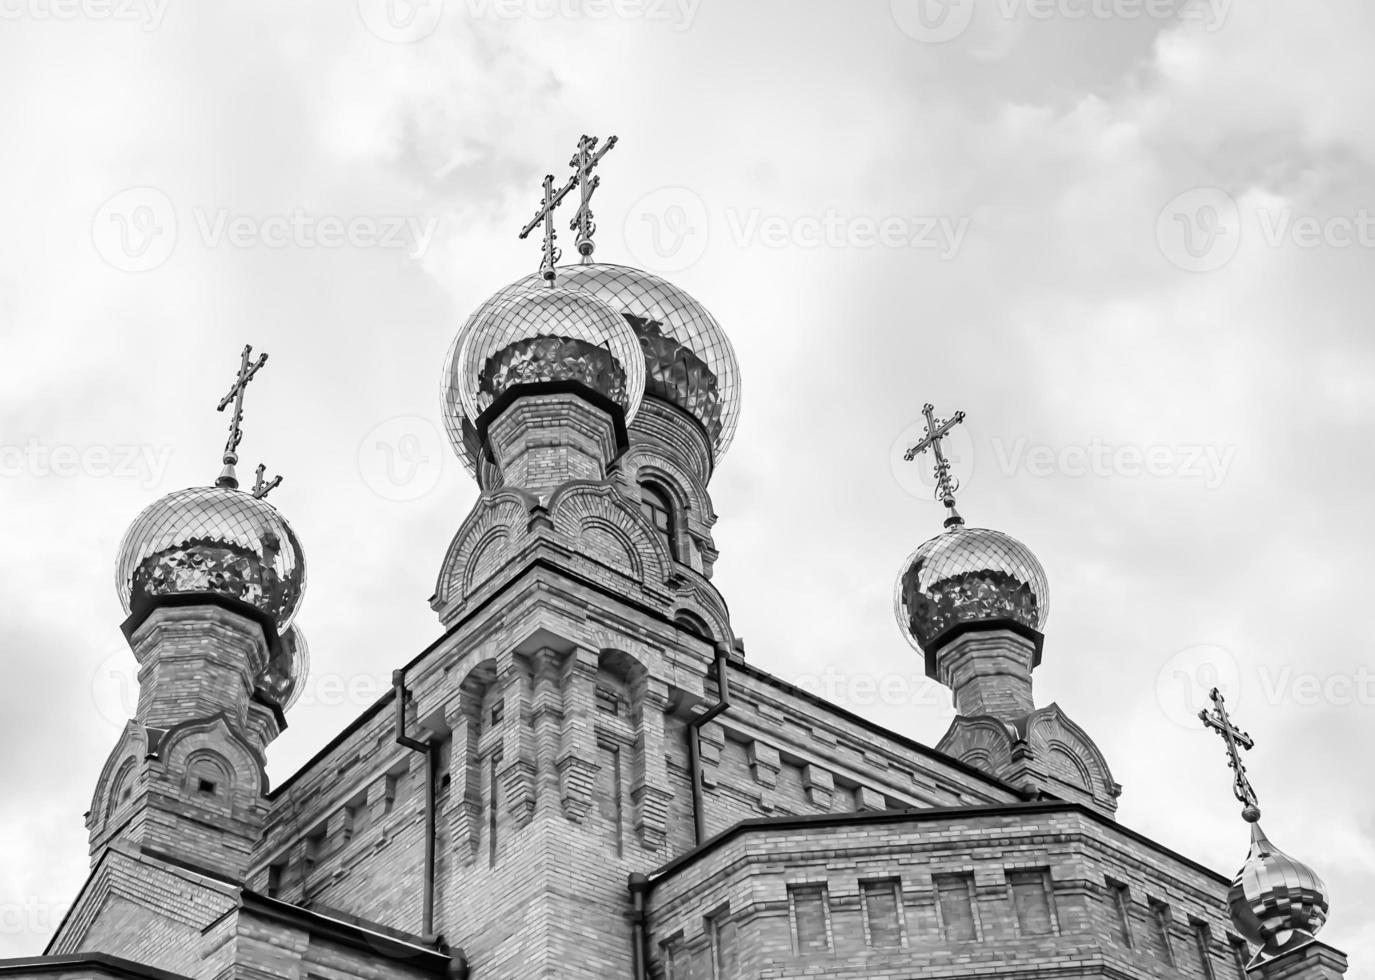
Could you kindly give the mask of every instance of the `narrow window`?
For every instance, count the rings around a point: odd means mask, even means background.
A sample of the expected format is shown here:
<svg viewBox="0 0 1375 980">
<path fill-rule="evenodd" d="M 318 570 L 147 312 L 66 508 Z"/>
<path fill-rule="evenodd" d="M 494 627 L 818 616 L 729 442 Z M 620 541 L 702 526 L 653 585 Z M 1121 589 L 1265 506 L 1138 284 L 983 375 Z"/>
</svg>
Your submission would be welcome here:
<svg viewBox="0 0 1375 980">
<path fill-rule="evenodd" d="M 490 759 L 489 774 L 488 812 L 489 816 L 488 828 L 489 832 L 489 867 L 496 867 L 498 846 L 497 834 L 498 829 L 499 786 L 498 771 L 500 756 L 494 753 Z"/>
<path fill-rule="evenodd" d="M 901 918 L 901 887 L 898 879 L 861 882 L 861 896 L 868 944 L 873 947 L 897 947 L 903 945 L 903 934 Z"/>
<path fill-rule="evenodd" d="M 1129 915 L 1129 892 L 1126 884 L 1109 879 L 1107 883 L 1109 897 L 1113 907 L 1115 919 L 1115 938 L 1120 946 L 1127 948 L 1133 948 L 1134 944 Z"/>
<path fill-rule="evenodd" d="M 1165 963 L 1172 966 L 1175 962 L 1169 935 L 1170 911 L 1168 904 L 1152 899 L 1149 903 L 1149 919 L 1150 953 Z"/>
<path fill-rule="evenodd" d="M 641 512 L 663 539 L 671 554 L 675 556 L 673 506 L 667 493 L 660 487 L 652 483 L 644 483 L 640 485 L 641 495 Z"/>
<path fill-rule="evenodd" d="M 1018 936 L 1050 935 L 1056 932 L 1056 926 L 1049 872 L 1046 868 L 1009 872 L 1007 876 L 1012 903 L 1017 922 Z"/>
<path fill-rule="evenodd" d="M 829 951 L 831 945 L 828 928 L 828 902 L 827 889 L 824 884 L 809 885 L 790 885 L 788 889 L 791 916 L 794 928 L 794 942 L 796 954 L 800 956 Z"/>
<path fill-rule="evenodd" d="M 280 895 L 285 868 L 285 862 L 278 862 L 270 865 L 269 864 L 266 885 L 266 893 L 268 898 L 276 898 Z"/>
<path fill-rule="evenodd" d="M 690 980 L 690 960 L 682 934 L 680 933 L 661 944 L 661 958 L 664 968 L 664 980 Z"/>
<path fill-rule="evenodd" d="M 1199 920 L 1191 920 L 1192 945 L 1196 956 L 1199 975 L 1205 980 L 1216 980 L 1209 952 L 1211 941 L 1210 931 L 1207 923 Z"/>
<path fill-rule="evenodd" d="M 724 911 L 713 916 L 708 920 L 712 957 L 713 980 L 727 980 L 736 976 L 739 968 L 736 923 L 729 917 L 728 912 Z"/>
<path fill-rule="evenodd" d="M 504 701 L 498 700 L 492 707 L 490 713 L 490 725 L 494 727 L 500 723 L 504 717 Z"/>
<path fill-rule="evenodd" d="M 197 790 L 198 794 L 214 796 L 217 790 L 217 785 L 215 781 L 203 778 L 199 778 L 197 784 Z"/>
<path fill-rule="evenodd" d="M 1250 958 L 1249 948 L 1247 943 L 1239 937 L 1231 936 L 1229 942 L 1234 962 L 1239 980 L 1248 980 L 1248 965 Z"/>
<path fill-rule="evenodd" d="M 933 880 L 936 888 L 938 913 L 944 938 L 949 942 L 973 941 L 977 939 L 977 926 L 974 914 L 972 876 L 966 874 L 934 875 Z"/>
<path fill-rule="evenodd" d="M 305 836 L 303 857 L 307 867 L 313 867 L 321 858 L 325 850 L 326 834 L 326 828 L 322 825 Z"/>
<path fill-rule="evenodd" d="M 599 742 L 598 749 L 599 767 L 595 777 L 593 791 L 598 803 L 599 815 L 605 829 L 608 848 L 615 856 L 622 857 L 624 847 L 624 834 L 623 793 L 621 763 L 621 754 L 618 746 Z"/>
</svg>

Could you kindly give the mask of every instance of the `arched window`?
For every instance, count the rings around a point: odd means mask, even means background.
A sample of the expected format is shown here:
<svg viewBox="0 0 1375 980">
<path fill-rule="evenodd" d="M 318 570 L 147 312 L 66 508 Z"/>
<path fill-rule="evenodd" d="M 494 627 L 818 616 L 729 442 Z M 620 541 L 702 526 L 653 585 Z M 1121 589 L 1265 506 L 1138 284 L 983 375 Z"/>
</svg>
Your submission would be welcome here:
<svg viewBox="0 0 1375 980">
<path fill-rule="evenodd" d="M 640 485 L 641 495 L 641 510 L 643 515 L 663 538 L 671 554 L 677 557 L 674 543 L 675 533 L 675 518 L 673 505 L 670 496 L 663 488 L 653 483 L 645 482 Z"/>
</svg>

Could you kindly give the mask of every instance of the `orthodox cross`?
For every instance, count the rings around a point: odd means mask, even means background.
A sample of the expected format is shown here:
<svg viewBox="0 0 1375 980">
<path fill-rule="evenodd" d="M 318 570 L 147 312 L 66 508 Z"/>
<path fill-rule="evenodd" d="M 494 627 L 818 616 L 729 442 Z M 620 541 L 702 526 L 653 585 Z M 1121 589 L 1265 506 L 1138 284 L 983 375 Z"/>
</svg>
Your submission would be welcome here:
<svg viewBox="0 0 1375 980">
<path fill-rule="evenodd" d="M 576 171 L 563 187 L 555 191 L 553 174 L 546 175 L 543 183 L 544 197 L 534 216 L 521 231 L 518 237 L 523 240 L 542 223 L 544 232 L 543 255 L 540 267 L 541 274 L 551 287 L 555 284 L 557 262 L 562 254 L 556 243 L 553 215 L 554 210 L 575 187 L 582 186 L 580 206 L 570 228 L 578 232 L 576 244 L 584 262 L 588 261 L 594 247 L 592 237 L 595 229 L 590 208 L 591 195 L 599 184 L 599 177 L 591 176 L 591 171 L 605 154 L 616 144 L 617 137 L 611 136 L 600 150 L 596 150 L 597 138 L 584 135 L 579 141 L 577 151 L 569 163 Z"/>
<path fill-rule="evenodd" d="M 606 153 L 616 145 L 619 137 L 611 135 L 600 150 L 596 150 L 598 138 L 584 135 L 579 141 L 576 153 L 569 164 L 577 170 L 575 177 L 581 189 L 581 200 L 577 213 L 570 225 L 570 230 L 577 230 L 576 246 L 583 264 L 589 264 L 594 248 L 592 237 L 596 229 L 590 206 L 592 194 L 600 184 L 600 175 L 588 177 L 591 171 Z"/>
<path fill-rule="evenodd" d="M 264 481 L 266 468 L 265 464 L 259 463 L 255 472 L 255 481 L 251 496 L 257 499 L 264 499 L 271 490 L 280 485 L 283 479 L 282 475 L 277 475 L 270 481 Z"/>
<path fill-rule="evenodd" d="M 919 454 L 925 453 L 928 448 L 932 450 L 935 460 L 934 470 L 937 482 L 936 495 L 949 511 L 943 526 L 948 528 L 963 525 L 964 521 L 955 508 L 955 491 L 958 487 L 958 480 L 951 475 L 951 465 L 942 448 L 942 441 L 954 427 L 965 419 L 965 412 L 957 412 L 947 421 L 938 420 L 934 415 L 934 406 L 928 402 L 923 408 L 926 424 L 926 434 L 923 439 L 905 453 L 904 459 L 910 462 Z"/>
<path fill-rule="evenodd" d="M 237 448 L 242 438 L 243 399 L 246 386 L 268 359 L 268 355 L 263 352 L 255 362 L 250 362 L 252 347 L 246 344 L 241 356 L 241 365 L 235 380 L 229 391 L 220 401 L 217 410 L 223 412 L 232 401 L 234 408 L 223 458 L 224 468 L 216 482 L 217 486 L 237 489 L 238 483 L 233 467 L 238 461 Z"/>
<path fill-rule="evenodd" d="M 1243 817 L 1250 822 L 1258 821 L 1260 814 L 1257 798 L 1247 776 L 1240 754 L 1241 749 L 1250 750 L 1254 745 L 1252 738 L 1245 732 L 1234 726 L 1226 711 L 1224 698 L 1216 687 L 1210 691 L 1210 698 L 1215 706 L 1216 711 L 1200 710 L 1198 716 L 1206 727 L 1216 730 L 1224 739 L 1229 757 L 1229 766 L 1234 772 L 1234 796 L 1244 805 Z"/>
</svg>

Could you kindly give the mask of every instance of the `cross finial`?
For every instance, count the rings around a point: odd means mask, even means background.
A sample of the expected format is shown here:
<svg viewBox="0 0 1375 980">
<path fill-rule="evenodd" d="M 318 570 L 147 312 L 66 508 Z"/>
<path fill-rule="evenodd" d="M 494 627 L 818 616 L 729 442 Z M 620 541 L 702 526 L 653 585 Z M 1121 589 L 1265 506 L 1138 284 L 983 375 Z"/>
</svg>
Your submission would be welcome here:
<svg viewBox="0 0 1375 980">
<path fill-rule="evenodd" d="M 570 228 L 578 233 L 576 245 L 584 263 L 589 261 L 594 248 L 592 237 L 595 231 L 590 205 L 591 194 L 599 185 L 599 177 L 591 176 L 591 171 L 605 154 L 617 143 L 617 137 L 611 136 L 600 150 L 596 149 L 598 138 L 584 135 L 579 141 L 577 150 L 569 163 L 576 171 L 563 187 L 555 191 L 553 174 L 546 175 L 543 184 L 544 194 L 543 199 L 533 218 L 525 225 L 518 237 L 523 240 L 542 223 L 544 232 L 543 249 L 540 271 L 543 277 L 552 287 L 555 283 L 557 263 L 562 254 L 556 243 L 553 215 L 554 210 L 575 187 L 582 186 L 580 206 Z"/>
<path fill-rule="evenodd" d="M 216 482 L 216 486 L 237 489 L 238 481 L 233 467 L 238 461 L 237 448 L 242 438 L 243 399 L 246 386 L 268 359 L 268 355 L 263 352 L 255 362 L 250 362 L 252 346 L 247 344 L 242 351 L 240 368 L 233 384 L 226 395 L 220 401 L 217 410 L 223 412 L 232 402 L 234 407 L 223 457 L 224 468 Z"/>
<path fill-rule="evenodd" d="M 937 482 L 936 496 L 946 506 L 948 513 L 943 526 L 950 528 L 963 525 L 964 521 L 955 508 L 955 492 L 960 484 L 951 472 L 951 465 L 943 450 L 942 441 L 954 427 L 965 419 L 965 413 L 958 411 L 948 420 L 938 420 L 934 414 L 934 406 L 927 402 L 923 408 L 926 424 L 926 434 L 923 439 L 905 453 L 904 460 L 910 461 L 930 448 L 935 458 L 934 470 Z"/>
<path fill-rule="evenodd" d="M 1243 818 L 1252 823 L 1259 821 L 1260 813 L 1255 792 L 1248 779 L 1240 754 L 1242 749 L 1249 750 L 1255 746 L 1252 738 L 1245 732 L 1234 726 L 1226 710 L 1224 698 L 1216 687 L 1210 691 L 1210 698 L 1215 706 L 1215 711 L 1201 710 L 1198 716 L 1207 728 L 1215 729 L 1224 738 L 1229 756 L 1229 766 L 1234 772 L 1233 790 L 1237 800 L 1243 804 Z"/>
<path fill-rule="evenodd" d="M 257 499 L 264 499 L 270 491 L 282 483 L 283 477 L 277 474 L 271 481 L 265 481 L 265 464 L 259 463 L 255 472 L 255 482 L 252 491 L 252 496 Z"/>
<path fill-rule="evenodd" d="M 590 263 L 594 247 L 593 238 L 596 228 L 590 207 L 591 196 L 600 184 L 600 176 L 589 176 L 592 170 L 605 154 L 615 146 L 618 140 L 617 135 L 610 136 L 600 150 L 596 149 L 599 138 L 583 135 L 579 141 L 577 149 L 569 164 L 576 169 L 575 177 L 581 189 L 581 198 L 578 210 L 569 228 L 577 232 L 576 246 L 583 264 Z"/>
</svg>

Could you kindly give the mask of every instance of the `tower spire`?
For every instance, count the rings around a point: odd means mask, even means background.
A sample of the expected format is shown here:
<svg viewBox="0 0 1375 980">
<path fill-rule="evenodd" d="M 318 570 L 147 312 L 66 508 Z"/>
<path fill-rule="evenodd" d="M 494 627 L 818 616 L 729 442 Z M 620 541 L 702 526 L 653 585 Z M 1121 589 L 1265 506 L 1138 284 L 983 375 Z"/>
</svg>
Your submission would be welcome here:
<svg viewBox="0 0 1375 980">
<path fill-rule="evenodd" d="M 245 345 L 241 355 L 241 365 L 232 386 L 218 404 L 217 410 L 223 412 L 232 401 L 234 406 L 223 456 L 224 467 L 216 481 L 216 486 L 236 490 L 239 485 L 234 467 L 238 460 L 237 449 L 242 437 L 243 404 L 244 392 L 248 383 L 267 362 L 269 355 L 263 352 L 255 362 L 251 362 L 252 345 Z"/>
<path fill-rule="evenodd" d="M 944 453 L 941 442 L 955 426 L 965 420 L 965 413 L 959 410 L 948 420 L 941 421 L 935 417 L 933 404 L 928 402 L 922 407 L 926 422 L 926 435 L 903 455 L 906 461 L 912 461 L 916 455 L 925 453 L 928 448 L 932 450 L 935 460 L 934 471 L 937 481 L 936 496 L 948 510 L 944 523 L 945 528 L 953 528 L 965 524 L 963 519 L 956 509 L 955 493 L 959 485 L 958 480 L 952 475 L 950 462 Z"/>
</svg>

